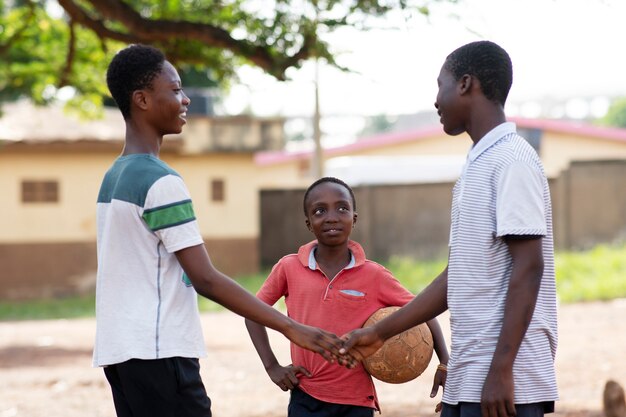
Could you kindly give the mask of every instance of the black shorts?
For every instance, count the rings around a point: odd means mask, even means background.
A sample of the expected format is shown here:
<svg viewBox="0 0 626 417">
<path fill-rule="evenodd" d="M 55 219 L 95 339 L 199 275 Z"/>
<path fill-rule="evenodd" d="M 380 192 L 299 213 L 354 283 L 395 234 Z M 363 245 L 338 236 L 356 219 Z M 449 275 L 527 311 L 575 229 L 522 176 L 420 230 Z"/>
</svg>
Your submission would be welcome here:
<svg viewBox="0 0 626 417">
<path fill-rule="evenodd" d="M 361 406 L 329 403 L 319 400 L 296 388 L 291 391 L 291 395 L 288 410 L 288 417 L 373 417 L 374 413 L 374 409 L 372 408 Z"/>
<path fill-rule="evenodd" d="M 441 413 L 441 417 L 482 417 L 481 407 L 480 403 L 475 403 L 461 402 L 455 405 L 444 403 Z M 545 414 L 554 412 L 554 402 L 539 402 L 541 403 L 523 404 L 515 404 L 517 417 L 541 417 Z"/>
<path fill-rule="evenodd" d="M 174 357 L 154 360 L 144 360 L 134 359 L 118 364 L 106 366 L 104 372 L 111 387 L 116 412 L 118 417 L 211 417 L 211 403 L 200 377 L 199 359 Z"/>
</svg>

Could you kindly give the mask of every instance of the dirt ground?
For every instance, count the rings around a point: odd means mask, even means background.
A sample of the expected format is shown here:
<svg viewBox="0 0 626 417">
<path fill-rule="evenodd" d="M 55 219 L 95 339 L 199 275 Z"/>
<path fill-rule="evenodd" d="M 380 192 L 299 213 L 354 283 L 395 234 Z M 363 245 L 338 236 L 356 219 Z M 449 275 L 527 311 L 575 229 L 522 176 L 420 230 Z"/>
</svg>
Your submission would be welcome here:
<svg viewBox="0 0 626 417">
<path fill-rule="evenodd" d="M 0 417 L 115 417 L 110 392 L 102 371 L 91 367 L 91 353 L 95 326 L 94 319 L 16 322 L 0 322 Z M 567 305 L 560 307 L 560 337 L 557 358 L 557 371 L 561 400 L 557 405 L 557 417 L 597 417 L 602 415 L 602 393 L 605 382 L 611 378 L 626 386 L 626 299 L 609 302 Z M 247 336 L 242 318 L 228 312 L 206 314 L 202 316 L 209 356 L 201 360 L 203 379 L 213 403 L 214 417 L 274 417 L 286 415 L 287 395 L 274 386 L 266 375 Z M 434 409 L 437 399 L 429 399 L 431 377 L 437 362 L 434 358 L 429 369 L 416 380 L 400 385 L 377 383 L 383 417 L 435 416 Z M 269 332 L 278 357 L 288 364 L 288 344 L 279 334 Z M 443 315 L 441 322 L 445 334 L 449 335 L 448 317 Z"/>
</svg>

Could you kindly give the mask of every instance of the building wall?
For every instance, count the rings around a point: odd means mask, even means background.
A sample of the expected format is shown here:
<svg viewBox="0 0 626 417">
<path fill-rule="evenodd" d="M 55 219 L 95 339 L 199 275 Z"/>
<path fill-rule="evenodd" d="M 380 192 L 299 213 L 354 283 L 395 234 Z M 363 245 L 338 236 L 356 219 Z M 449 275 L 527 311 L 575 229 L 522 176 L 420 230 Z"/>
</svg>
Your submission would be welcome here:
<svg viewBox="0 0 626 417">
<path fill-rule="evenodd" d="M 626 159 L 626 142 L 622 141 L 610 140 L 550 132 L 545 132 L 541 140 L 541 146 L 540 155 L 544 164 L 548 177 L 554 177 L 558 176 L 560 172 L 568 168 L 571 161 L 585 161 L 609 159 Z"/>
<path fill-rule="evenodd" d="M 369 257 L 383 262 L 393 256 L 405 256 L 419 258 L 446 257 L 450 222 L 450 209 L 453 183 L 395 184 L 358 187 L 354 188 L 359 216 L 352 238 L 362 243 Z M 555 246 L 559 249 L 584 249 L 600 243 L 609 243 L 626 239 L 626 158 L 621 160 L 573 162 L 559 177 L 550 180 L 553 215 L 553 230 Z M 302 201 L 304 189 L 276 190 L 262 190 L 261 197 L 261 260 L 264 265 L 272 265 L 283 255 L 294 252 L 302 244 L 314 238 L 304 225 L 304 216 L 302 212 Z"/>
<path fill-rule="evenodd" d="M 0 298 L 28 298 L 76 293 L 92 288 L 95 282 L 96 258 L 96 229 L 95 206 L 102 177 L 120 151 L 116 150 L 101 152 L 38 152 L 29 148 L 27 151 L 6 151 L 0 152 L 0 255 Z M 183 176 L 191 193 L 199 226 L 214 265 L 225 273 L 233 275 L 257 272 L 259 265 L 258 242 L 259 228 L 257 187 L 251 154 L 211 154 L 194 157 L 163 153 L 161 157 Z M 21 184 L 23 180 L 56 180 L 59 184 L 59 203 L 21 203 Z M 225 201 L 217 203 L 210 201 L 209 191 L 211 179 L 223 179 L 225 187 Z"/>
</svg>

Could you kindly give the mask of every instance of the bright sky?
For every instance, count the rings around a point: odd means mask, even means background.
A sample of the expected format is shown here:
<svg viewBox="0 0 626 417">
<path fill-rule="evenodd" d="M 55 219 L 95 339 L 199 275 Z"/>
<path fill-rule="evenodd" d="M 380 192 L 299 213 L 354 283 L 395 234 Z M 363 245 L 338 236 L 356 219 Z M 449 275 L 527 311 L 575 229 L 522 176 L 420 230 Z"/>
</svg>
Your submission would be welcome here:
<svg viewBox="0 0 626 417">
<path fill-rule="evenodd" d="M 328 38 L 333 51 L 340 51 L 338 62 L 358 72 L 346 74 L 324 64 L 319 68 L 321 115 L 347 114 L 352 115 L 403 114 L 432 109 L 436 93 L 436 79 L 446 55 L 459 46 L 475 40 L 484 39 L 495 41 L 507 50 L 513 61 L 514 81 L 506 111 L 510 114 L 538 115 L 536 101 L 571 99 L 555 116 L 565 112 L 569 115 L 602 114 L 608 106 L 608 97 L 626 95 L 626 57 L 623 46 L 626 35 L 626 0 L 461 0 L 459 5 L 433 4 L 431 18 L 416 16 L 408 21 L 399 16 L 384 22 L 397 30 L 378 30 L 365 33 L 347 29 Z M 314 106 L 314 63 L 307 63 L 302 69 L 289 72 L 292 81 L 280 83 L 256 69 L 245 67 L 240 70 L 241 84 L 234 86 L 223 107 L 230 113 L 237 113 L 248 107 L 257 115 L 305 116 L 312 113 Z M 599 98 L 585 104 L 574 98 L 591 95 Z"/>
</svg>

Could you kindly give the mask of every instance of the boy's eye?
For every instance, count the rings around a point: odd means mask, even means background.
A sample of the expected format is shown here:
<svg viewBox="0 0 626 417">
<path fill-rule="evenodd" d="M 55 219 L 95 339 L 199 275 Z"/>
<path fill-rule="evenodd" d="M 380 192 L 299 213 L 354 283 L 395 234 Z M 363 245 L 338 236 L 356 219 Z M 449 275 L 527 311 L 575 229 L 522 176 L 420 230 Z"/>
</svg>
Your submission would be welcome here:
<svg viewBox="0 0 626 417">
<path fill-rule="evenodd" d="M 314 216 L 315 215 L 318 215 L 323 213 L 325 211 L 321 208 L 318 208 L 313 211 Z"/>
</svg>

